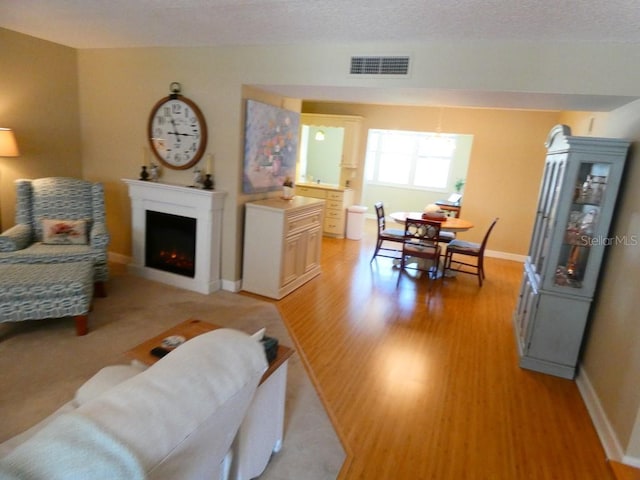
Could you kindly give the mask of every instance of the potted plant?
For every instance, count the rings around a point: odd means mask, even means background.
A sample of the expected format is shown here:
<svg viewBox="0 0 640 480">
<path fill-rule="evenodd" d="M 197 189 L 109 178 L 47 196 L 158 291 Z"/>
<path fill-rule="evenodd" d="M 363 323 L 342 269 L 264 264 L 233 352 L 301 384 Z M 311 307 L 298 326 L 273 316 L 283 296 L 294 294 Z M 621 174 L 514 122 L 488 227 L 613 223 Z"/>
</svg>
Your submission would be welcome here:
<svg viewBox="0 0 640 480">
<path fill-rule="evenodd" d="M 456 193 L 460 194 L 465 184 L 465 180 L 464 178 L 460 178 L 455 182 L 454 187 L 456 191 Z"/>
<path fill-rule="evenodd" d="M 288 200 L 294 197 L 294 186 L 293 182 L 289 176 L 286 176 L 283 182 L 283 198 Z"/>
</svg>

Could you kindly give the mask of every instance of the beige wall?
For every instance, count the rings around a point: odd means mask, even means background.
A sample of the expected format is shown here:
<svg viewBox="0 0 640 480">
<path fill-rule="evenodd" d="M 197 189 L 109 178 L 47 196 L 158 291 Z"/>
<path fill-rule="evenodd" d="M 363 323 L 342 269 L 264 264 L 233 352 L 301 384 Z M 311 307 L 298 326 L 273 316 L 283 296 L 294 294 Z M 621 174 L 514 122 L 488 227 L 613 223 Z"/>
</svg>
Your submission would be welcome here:
<svg viewBox="0 0 640 480">
<path fill-rule="evenodd" d="M 138 49 L 84 50 L 79 52 L 80 94 L 83 131 L 85 177 L 103 181 L 105 186 L 109 227 L 112 233 L 111 252 L 125 256 L 130 255 L 129 202 L 122 178 L 132 178 L 138 175 L 146 146 L 146 123 L 150 108 L 158 99 L 168 94 L 168 86 L 173 81 L 181 81 L 184 95 L 198 103 L 207 120 L 209 131 L 208 153 L 213 153 L 216 188 L 227 192 L 223 232 L 223 253 L 222 276 L 226 281 L 237 282 L 241 277 L 241 237 L 243 202 L 265 196 L 243 197 L 240 192 L 242 157 L 244 98 L 251 97 L 277 105 L 300 110 L 299 101 L 268 94 L 254 87 L 243 94 L 243 75 L 250 79 L 263 74 L 253 68 L 244 72 L 256 52 L 239 49 L 230 57 L 227 49 L 202 48 L 198 49 Z M 544 155 L 544 140 L 548 131 L 557 121 L 558 112 L 531 112 L 512 110 L 471 109 L 447 109 L 442 119 L 444 129 L 473 134 L 475 138 L 465 193 L 465 216 L 479 226 L 486 226 L 494 216 L 501 216 L 501 225 L 492 241 L 491 249 L 521 255 L 526 253 L 528 239 L 521 232 L 530 230 Z M 435 130 L 439 116 L 439 109 L 428 108 L 365 106 L 355 107 L 348 104 L 323 105 L 329 113 L 363 115 L 365 129 L 373 125 L 384 128 L 413 128 L 418 124 Z M 191 172 L 163 169 L 163 181 L 190 184 Z M 484 229 L 478 228 L 467 233 L 470 240 L 479 240 Z M 221 70 L 220 65 L 226 62 L 228 67 Z M 496 193 L 495 185 L 500 185 L 500 192 Z"/>
<path fill-rule="evenodd" d="M 609 114 L 601 112 L 578 112 L 562 111 L 559 118 L 559 123 L 569 125 L 571 126 L 571 134 L 577 136 L 585 136 L 598 135 L 598 131 L 602 136 L 602 129 L 605 128 L 608 121 Z"/>
<path fill-rule="evenodd" d="M 492 235 L 490 249 L 511 254 L 526 255 L 530 238 L 525 232 L 531 231 L 545 156 L 544 142 L 549 131 L 558 121 L 560 112 L 527 111 L 496 109 L 435 108 L 431 107 L 407 107 L 338 103 L 303 102 L 304 113 L 329 113 L 347 115 L 358 115 L 363 117 L 363 131 L 360 151 L 364 153 L 369 128 L 436 131 L 439 123 L 443 132 L 451 133 L 470 134 L 474 136 L 469 166 L 464 189 L 463 217 L 479 227 L 460 235 L 470 241 L 480 241 L 492 219 L 500 216 L 500 223 Z M 362 159 L 358 175 L 353 184 L 358 191 L 362 188 Z"/>
<path fill-rule="evenodd" d="M 243 197 L 241 191 L 244 121 L 244 101 L 243 86 L 238 77 L 240 72 L 230 66 L 220 68 L 230 60 L 225 49 L 143 49 L 81 50 L 79 54 L 81 116 L 83 128 L 85 175 L 105 183 L 108 228 L 112 233 L 111 252 L 127 257 L 131 252 L 130 205 L 123 178 L 137 178 L 147 149 L 146 128 L 150 110 L 157 100 L 169 94 L 169 83 L 176 81 L 182 83 L 182 94 L 197 103 L 206 119 L 208 130 L 208 146 L 199 166 L 205 168 L 208 153 L 214 155 L 213 167 L 216 189 L 226 192 L 222 236 L 222 277 L 228 289 L 240 279 L 241 269 L 243 205 L 245 201 L 266 196 Z M 294 110 L 300 108 L 300 102 L 262 93 L 250 88 L 246 96 Z M 192 170 L 173 170 L 163 167 L 161 181 L 187 185 L 192 184 Z"/>
<path fill-rule="evenodd" d="M 598 135 L 634 140 L 625 171 L 625 176 L 611 236 L 627 238 L 630 242 L 609 246 L 604 265 L 602 279 L 592 316 L 590 330 L 583 360 L 583 368 L 598 396 L 601 405 L 625 453 L 640 462 L 640 389 L 638 384 L 640 377 L 640 323 L 638 293 L 640 281 L 640 246 L 634 240 L 640 241 L 640 190 L 636 187 L 640 182 L 640 153 L 637 148 L 637 143 L 640 139 L 640 102 L 635 102 L 609 114 L 608 122 L 593 132 Z"/>
<path fill-rule="evenodd" d="M 51 176 L 82 177 L 81 137 L 80 132 L 76 50 L 0 28 L 0 127 L 14 128 L 21 156 L 16 158 L 0 158 L 0 223 L 4 229 L 14 224 L 15 206 L 15 195 L 14 180 L 18 178 L 31 178 Z"/>
<path fill-rule="evenodd" d="M 188 51 L 181 49 L 116 49 L 112 50 L 83 50 L 79 52 L 80 101 L 83 130 L 85 176 L 105 183 L 107 221 L 112 237 L 110 251 L 126 258 L 131 254 L 130 203 L 123 178 L 137 178 L 146 155 L 150 155 L 147 143 L 146 128 L 151 108 L 159 99 L 168 95 L 170 83 L 176 81 L 182 83 L 182 94 L 197 103 L 205 116 L 208 128 L 208 147 L 199 166 L 205 167 L 207 154 L 214 154 L 213 170 L 217 189 L 227 192 L 223 221 L 223 251 L 227 252 L 223 264 L 223 278 L 233 278 L 236 273 L 237 238 L 236 189 L 239 179 L 238 156 L 241 143 L 241 84 L 219 79 L 219 63 L 225 60 L 216 50 L 195 49 Z M 186 185 L 192 184 L 192 170 L 173 170 L 163 167 L 161 181 Z"/>
<path fill-rule="evenodd" d="M 79 92 L 84 177 L 104 182 L 107 196 L 108 225 L 113 235 L 110 251 L 125 258 L 130 254 L 129 201 L 122 179 L 138 176 L 146 142 L 145 128 L 150 107 L 168 92 L 170 81 L 183 83 L 183 93 L 198 103 L 207 119 L 209 134 L 208 153 L 214 153 L 216 188 L 228 192 L 224 215 L 222 280 L 237 282 L 241 279 L 241 207 L 245 200 L 240 196 L 244 104 L 242 86 L 303 85 L 321 88 L 325 85 L 353 88 L 401 88 L 405 94 L 413 87 L 453 88 L 564 93 L 627 93 L 636 84 L 630 81 L 635 72 L 624 57 L 625 47 L 603 56 L 599 68 L 590 70 L 590 81 L 583 81 L 584 70 L 593 63 L 592 56 L 575 46 L 565 45 L 561 48 L 527 44 L 500 45 L 480 42 L 472 44 L 390 45 L 383 44 L 310 46 L 99 49 L 78 51 Z M 510 133 L 522 126 L 521 135 L 505 135 L 503 148 L 495 149 L 495 144 L 477 141 L 473 144 L 475 160 L 469 174 L 478 180 L 468 186 L 465 193 L 472 206 L 466 210 L 479 224 L 486 224 L 490 216 L 479 209 L 483 172 L 492 171 L 491 181 L 505 189 L 503 197 L 487 201 L 512 203 L 524 197 L 519 187 L 521 180 L 532 186 L 539 177 L 540 141 L 551 122 L 532 128 L 526 115 L 505 111 L 491 119 L 490 123 L 481 124 L 482 110 L 475 110 L 456 122 L 462 127 L 479 129 L 474 134 L 484 138 L 484 131 L 502 130 Z M 364 50 L 383 53 L 412 52 L 412 74 L 402 79 L 351 78 L 345 74 L 349 56 Z M 523 230 L 530 226 L 532 214 L 523 211 L 520 217 L 506 211 L 504 232 L 511 228 Z M 515 237 L 501 238 L 495 248 L 515 253 L 524 252 L 522 234 Z M 190 184 L 190 172 L 165 171 L 164 181 Z M 559 64 L 570 71 L 565 75 L 550 74 Z M 581 78 L 574 82 L 571 73 Z"/>
</svg>

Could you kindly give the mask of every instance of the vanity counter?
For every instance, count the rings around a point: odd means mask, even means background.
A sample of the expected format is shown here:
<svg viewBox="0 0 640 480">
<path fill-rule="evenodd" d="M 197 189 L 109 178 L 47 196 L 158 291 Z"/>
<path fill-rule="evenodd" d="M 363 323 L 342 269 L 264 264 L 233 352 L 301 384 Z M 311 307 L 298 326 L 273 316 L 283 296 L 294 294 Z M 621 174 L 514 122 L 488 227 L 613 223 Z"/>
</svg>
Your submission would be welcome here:
<svg viewBox="0 0 640 480">
<path fill-rule="evenodd" d="M 326 200 L 323 228 L 323 235 L 338 238 L 344 238 L 346 229 L 347 209 L 353 205 L 353 190 L 349 188 L 340 187 L 336 185 L 329 185 L 306 183 L 296 184 L 295 190 L 297 196 L 308 197 L 322 199 Z"/>
</svg>

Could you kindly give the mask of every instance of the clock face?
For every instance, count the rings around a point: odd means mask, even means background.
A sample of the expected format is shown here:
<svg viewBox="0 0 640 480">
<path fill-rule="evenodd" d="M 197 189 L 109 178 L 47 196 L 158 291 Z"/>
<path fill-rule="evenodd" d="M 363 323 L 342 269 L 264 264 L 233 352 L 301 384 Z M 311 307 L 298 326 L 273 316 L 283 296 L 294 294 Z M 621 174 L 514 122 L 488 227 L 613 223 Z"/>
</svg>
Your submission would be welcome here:
<svg viewBox="0 0 640 480">
<path fill-rule="evenodd" d="M 207 141 L 207 130 L 204 118 L 198 107 L 190 100 L 179 95 L 173 95 L 160 100 L 152 109 L 148 124 L 148 136 L 151 148 L 155 155 L 165 166 L 175 169 L 187 169 L 194 165 L 202 156 L 205 150 Z"/>
</svg>

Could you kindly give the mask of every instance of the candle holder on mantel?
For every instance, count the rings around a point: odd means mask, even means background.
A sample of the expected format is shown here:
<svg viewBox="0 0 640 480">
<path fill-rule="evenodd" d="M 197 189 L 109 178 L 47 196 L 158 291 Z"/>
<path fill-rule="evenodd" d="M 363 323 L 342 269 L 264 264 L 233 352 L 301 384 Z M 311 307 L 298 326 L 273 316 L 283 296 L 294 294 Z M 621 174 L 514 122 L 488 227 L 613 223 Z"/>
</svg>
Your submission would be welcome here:
<svg viewBox="0 0 640 480">
<path fill-rule="evenodd" d="M 213 190 L 214 188 L 214 181 L 212 175 L 213 174 L 206 174 L 203 183 L 203 189 L 208 190 Z"/>
<path fill-rule="evenodd" d="M 149 171 L 148 173 L 147 168 L 144 164 L 140 173 L 140 180 L 147 181 L 149 177 Z"/>
</svg>

